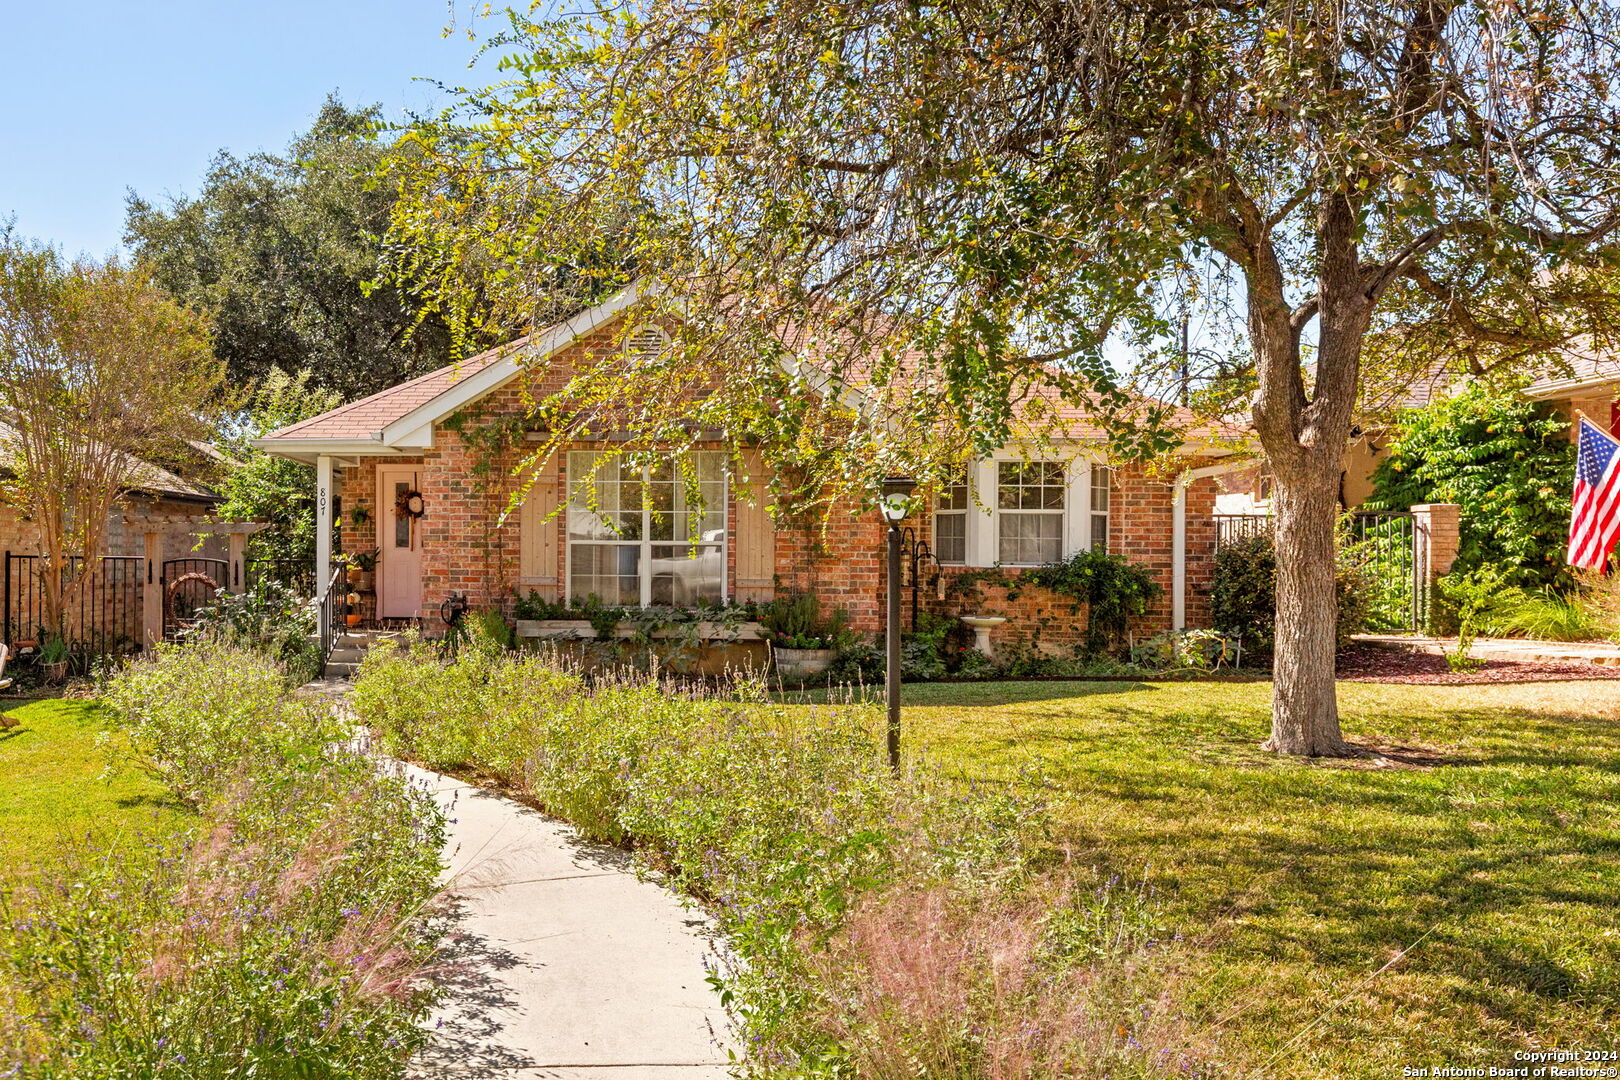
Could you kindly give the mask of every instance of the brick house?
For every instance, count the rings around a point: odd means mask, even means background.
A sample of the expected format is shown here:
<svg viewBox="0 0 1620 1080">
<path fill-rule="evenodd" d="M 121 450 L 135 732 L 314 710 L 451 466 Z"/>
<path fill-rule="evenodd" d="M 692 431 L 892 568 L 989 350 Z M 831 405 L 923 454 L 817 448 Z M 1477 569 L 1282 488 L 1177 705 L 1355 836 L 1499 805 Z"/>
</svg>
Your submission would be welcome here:
<svg viewBox="0 0 1620 1080">
<path fill-rule="evenodd" d="M 226 535 L 213 533 L 220 527 L 214 516 L 223 498 L 203 481 L 218 465 L 218 452 L 200 443 L 194 459 L 181 468 L 139 462 L 137 480 L 126 487 L 105 522 L 100 573 L 91 574 L 69 603 L 68 630 L 75 646 L 97 652 L 135 646 L 163 635 L 161 586 L 156 595 L 147 587 L 146 560 L 159 564 L 150 577 L 160 587 L 165 570 L 184 563 L 177 572 L 200 571 L 229 583 L 226 573 L 235 557 L 237 581 L 241 579 L 240 553 Z M 43 602 L 37 578 L 44 565 L 41 530 L 15 506 L 0 500 L 0 641 L 9 646 L 35 638 L 43 619 Z M 10 440 L 11 428 L 0 421 L 0 444 Z"/>
<path fill-rule="evenodd" d="M 702 490 L 701 508 L 686 509 L 686 489 L 670 469 L 633 474 L 618 460 L 597 461 L 604 443 L 574 443 L 538 467 L 519 511 L 501 519 L 514 490 L 508 475 L 524 455 L 516 450 L 491 463 L 468 437 L 468 418 L 525 420 L 531 402 L 559 390 L 572 371 L 623 350 L 625 341 L 667 334 L 657 324 L 639 325 L 632 291 L 515 342 L 272 433 L 255 444 L 268 452 L 311 464 L 317 471 L 317 507 L 338 522 L 342 546 L 351 552 L 378 549 L 374 615 L 381 620 L 421 619 L 430 633 L 440 624 L 434 614 L 455 593 L 475 607 L 507 607 L 518 593 L 568 601 L 594 594 L 610 604 L 632 606 L 763 600 L 791 590 L 813 590 L 827 606 L 845 608 L 855 629 L 876 633 L 884 616 L 884 526 L 874 511 L 835 507 L 813 521 L 802 521 L 729 478 L 724 451 L 699 449 L 693 466 Z M 918 602 L 944 614 L 981 612 L 1011 616 L 998 635 L 1024 636 L 1039 621 L 1045 642 L 1060 645 L 1077 639 L 1076 614 L 1068 599 L 978 581 L 970 591 L 949 589 L 950 578 L 975 568 L 1035 566 L 1099 546 L 1151 567 L 1164 586 L 1164 599 L 1146 620 L 1156 628 L 1208 625 L 1208 587 L 1213 563 L 1215 481 L 1228 451 L 1188 442 L 1180 477 L 1155 478 L 1137 466 L 1112 468 L 1104 464 L 1100 431 L 1076 411 L 1064 417 L 1067 434 L 1053 457 L 1030 460 L 1013 448 L 973 464 L 963 482 L 914 516 L 911 522 L 942 564 Z M 330 551 L 317 553 L 317 581 L 329 579 Z M 649 515 L 642 490 L 664 511 Z M 756 485 L 763 467 L 747 470 Z"/>
</svg>

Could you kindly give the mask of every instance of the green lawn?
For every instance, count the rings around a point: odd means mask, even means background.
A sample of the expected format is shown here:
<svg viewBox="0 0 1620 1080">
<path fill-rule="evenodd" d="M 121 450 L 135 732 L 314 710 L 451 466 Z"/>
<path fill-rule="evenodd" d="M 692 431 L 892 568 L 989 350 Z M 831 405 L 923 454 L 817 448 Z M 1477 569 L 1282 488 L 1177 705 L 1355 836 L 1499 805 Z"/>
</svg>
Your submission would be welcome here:
<svg viewBox="0 0 1620 1080">
<path fill-rule="evenodd" d="M 82 838 L 90 831 L 104 837 L 125 838 L 137 833 L 172 832 L 188 826 L 192 816 L 169 797 L 162 785 L 127 767 L 107 776 L 107 757 L 96 738 L 107 727 L 100 707 L 93 702 L 76 700 L 43 700 L 6 709 L 19 725 L 0 731 L 0 867 L 12 870 L 51 854 L 64 839 Z"/>
<path fill-rule="evenodd" d="M 908 685 L 904 715 L 908 742 L 960 776 L 1048 785 L 1060 800 L 1060 839 L 1102 871 L 1150 881 L 1197 958 L 1186 991 L 1229 1019 L 1227 1037 L 1248 1063 L 1276 1058 L 1266 1076 L 1399 1077 L 1402 1065 L 1509 1065 L 1511 1050 L 1531 1046 L 1612 1049 L 1620 1026 L 1620 682 L 1453 687 L 1340 684 L 1346 734 L 1365 742 L 1404 747 L 1408 763 L 1380 767 L 1280 759 L 1257 748 L 1267 729 L 1268 684 L 1049 683 Z"/>
</svg>

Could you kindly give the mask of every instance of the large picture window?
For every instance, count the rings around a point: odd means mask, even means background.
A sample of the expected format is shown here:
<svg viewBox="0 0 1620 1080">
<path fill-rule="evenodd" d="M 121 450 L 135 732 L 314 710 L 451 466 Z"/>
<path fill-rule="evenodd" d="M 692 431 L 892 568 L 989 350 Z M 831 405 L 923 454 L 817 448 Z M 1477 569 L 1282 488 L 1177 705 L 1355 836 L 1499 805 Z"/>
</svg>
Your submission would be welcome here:
<svg viewBox="0 0 1620 1080">
<path fill-rule="evenodd" d="M 998 563 L 1011 565 L 1030 566 L 1058 562 L 1062 557 L 1066 491 L 1066 469 L 1062 463 L 1043 461 L 1023 462 L 1003 461 L 997 463 L 996 518 Z"/>
<path fill-rule="evenodd" d="M 646 469 L 617 456 L 572 451 L 569 455 L 567 527 L 570 598 L 578 601 L 593 595 L 610 606 L 692 605 L 702 601 L 718 603 L 724 599 L 725 569 L 725 455 L 720 452 L 696 452 L 679 465 L 671 460 Z"/>
<path fill-rule="evenodd" d="M 965 472 L 942 490 L 937 502 L 933 520 L 933 550 L 937 559 L 943 564 L 964 564 L 966 559 L 969 494 Z"/>
</svg>

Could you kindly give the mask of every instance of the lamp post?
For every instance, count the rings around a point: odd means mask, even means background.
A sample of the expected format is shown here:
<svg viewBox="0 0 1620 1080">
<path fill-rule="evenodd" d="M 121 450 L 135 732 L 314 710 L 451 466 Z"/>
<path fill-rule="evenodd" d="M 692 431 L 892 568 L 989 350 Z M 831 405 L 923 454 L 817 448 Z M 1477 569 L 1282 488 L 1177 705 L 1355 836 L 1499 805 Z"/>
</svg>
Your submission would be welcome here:
<svg viewBox="0 0 1620 1080">
<path fill-rule="evenodd" d="M 906 476 L 888 476 L 883 479 L 879 510 L 887 526 L 887 595 L 886 646 L 887 750 L 890 767 L 899 772 L 901 659 L 901 624 L 900 601 L 902 541 L 902 524 L 912 511 L 911 495 L 916 486 L 915 481 Z"/>
</svg>

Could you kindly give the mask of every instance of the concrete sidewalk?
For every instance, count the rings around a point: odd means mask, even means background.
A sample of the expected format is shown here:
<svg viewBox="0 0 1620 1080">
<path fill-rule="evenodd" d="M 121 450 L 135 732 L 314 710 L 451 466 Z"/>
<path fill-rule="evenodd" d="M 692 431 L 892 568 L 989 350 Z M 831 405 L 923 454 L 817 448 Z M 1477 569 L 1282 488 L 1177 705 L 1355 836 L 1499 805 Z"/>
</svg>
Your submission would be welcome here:
<svg viewBox="0 0 1620 1080">
<path fill-rule="evenodd" d="M 457 968 L 444 1001 L 430 1022 L 435 1030 L 433 1045 L 412 1064 L 414 1077 L 499 1077 L 503 1080 L 718 1080 L 728 1075 L 724 1010 L 706 980 L 707 922 L 667 890 L 636 878 L 623 851 L 579 841 L 568 827 L 522 805 L 437 773 L 407 766 L 409 776 L 433 789 L 451 820 L 447 850 L 451 890 L 459 902 L 451 954 Z"/>
<path fill-rule="evenodd" d="M 1604 642 L 1553 642 L 1511 638 L 1480 638 L 1474 640 L 1469 654 L 1477 659 L 1538 663 L 1575 662 L 1581 661 L 1605 665 L 1620 665 L 1620 645 Z M 1456 651 L 1458 643 L 1456 637 L 1444 638 L 1413 634 L 1361 634 L 1353 636 L 1353 640 L 1381 647 L 1436 654 Z"/>
</svg>

